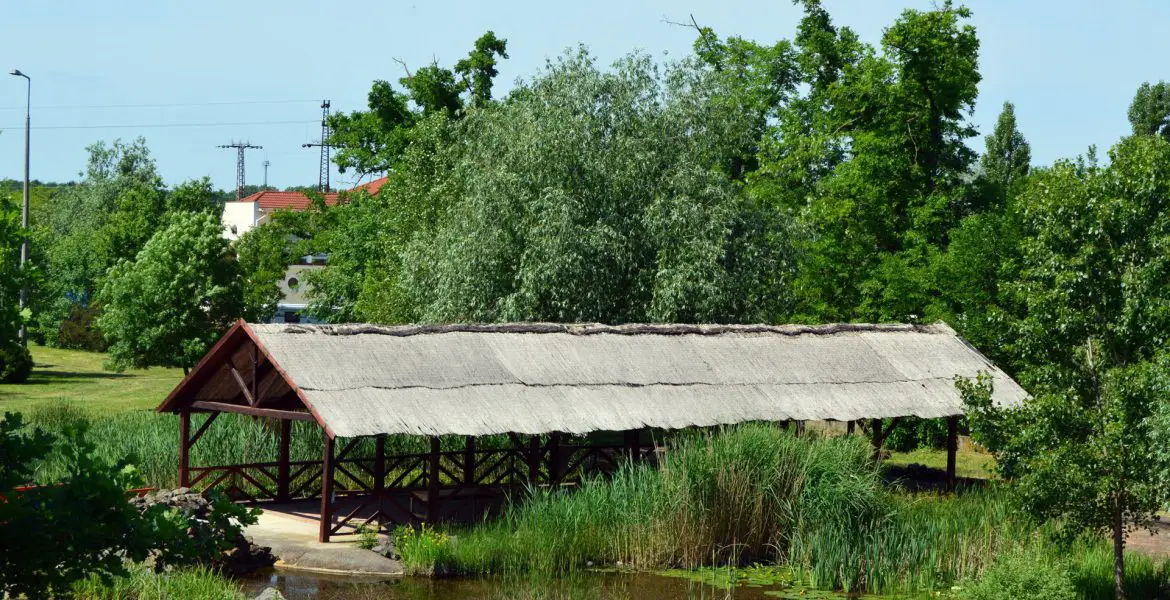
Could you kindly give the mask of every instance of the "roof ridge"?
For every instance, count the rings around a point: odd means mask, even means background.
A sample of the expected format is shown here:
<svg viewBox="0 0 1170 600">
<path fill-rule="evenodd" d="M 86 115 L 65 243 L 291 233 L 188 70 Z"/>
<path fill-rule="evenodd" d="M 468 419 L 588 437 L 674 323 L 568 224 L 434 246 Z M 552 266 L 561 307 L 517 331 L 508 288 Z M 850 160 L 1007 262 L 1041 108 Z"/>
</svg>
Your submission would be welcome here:
<svg viewBox="0 0 1170 600">
<path fill-rule="evenodd" d="M 841 323 L 814 325 L 718 324 L 653 324 L 637 323 L 617 325 L 594 323 L 577 323 L 573 324 L 538 322 L 522 322 L 487 324 L 467 323 L 443 324 L 382 325 L 358 323 L 329 325 L 282 324 L 248 324 L 251 328 L 261 327 L 275 333 L 328 335 L 335 336 L 358 335 L 385 335 L 399 337 L 463 332 L 471 333 L 564 333 L 575 335 L 613 334 L 622 335 L 708 335 L 766 333 L 784 335 L 828 335 L 859 332 L 912 332 L 955 335 L 955 331 L 942 321 L 931 324 L 903 324 Z"/>
</svg>

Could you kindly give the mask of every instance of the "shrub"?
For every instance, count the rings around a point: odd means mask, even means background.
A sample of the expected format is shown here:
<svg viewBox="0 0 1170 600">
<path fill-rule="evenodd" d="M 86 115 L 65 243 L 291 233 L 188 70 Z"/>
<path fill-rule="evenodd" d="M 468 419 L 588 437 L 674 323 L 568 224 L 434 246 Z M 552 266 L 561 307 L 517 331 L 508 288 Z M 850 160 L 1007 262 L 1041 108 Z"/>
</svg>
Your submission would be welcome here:
<svg viewBox="0 0 1170 600">
<path fill-rule="evenodd" d="M 69 426 L 59 440 L 37 429 L 27 430 L 20 415 L 8 413 L 0 423 L 0 551 L 0 596 L 40 598 L 47 596 L 50 590 L 60 593 L 76 581 L 92 574 L 105 577 L 124 574 L 123 557 L 140 561 L 147 555 L 150 543 L 138 514 L 127 501 L 124 491 L 138 482 L 134 472 L 123 460 L 111 463 L 95 458 L 93 445 L 87 440 L 84 426 Z M 51 485 L 24 491 L 14 489 L 31 480 L 34 462 L 51 453 L 60 455 L 67 468 L 60 480 Z"/>
<path fill-rule="evenodd" d="M 97 326 L 96 322 L 101 313 L 100 305 L 96 303 L 85 305 L 78 303 L 71 303 L 69 311 L 69 316 L 61 322 L 57 335 L 57 346 L 63 348 L 76 349 L 97 352 L 103 352 L 107 350 L 108 344 Z"/>
<path fill-rule="evenodd" d="M 255 546 L 243 536 L 243 527 L 256 523 L 260 510 L 247 508 L 232 501 L 222 494 L 213 492 L 205 496 L 184 488 L 174 490 L 162 490 L 148 494 L 131 502 L 144 517 L 150 530 L 153 562 L 156 572 L 168 567 L 210 566 L 219 571 L 237 574 L 245 574 L 259 568 L 271 566 L 275 561 L 268 549 Z"/>
<path fill-rule="evenodd" d="M 1067 567 L 1061 562 L 1049 559 L 1039 553 L 1019 550 L 1001 555 L 981 578 L 963 586 L 959 596 L 963 600 L 1001 600 L 1007 598 L 1015 600 L 1077 600 L 1079 597 Z"/>
<path fill-rule="evenodd" d="M 30 352 L 26 347 L 18 342 L 15 342 L 0 348 L 0 382 L 7 383 L 21 383 L 26 382 L 33 370 L 34 362 Z"/>
</svg>

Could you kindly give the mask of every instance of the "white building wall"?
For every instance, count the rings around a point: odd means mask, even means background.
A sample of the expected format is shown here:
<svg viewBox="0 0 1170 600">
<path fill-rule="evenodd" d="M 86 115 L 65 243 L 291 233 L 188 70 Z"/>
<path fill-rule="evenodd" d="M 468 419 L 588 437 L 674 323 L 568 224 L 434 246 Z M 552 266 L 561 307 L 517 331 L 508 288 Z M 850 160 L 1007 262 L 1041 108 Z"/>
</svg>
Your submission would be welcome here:
<svg viewBox="0 0 1170 600">
<path fill-rule="evenodd" d="M 251 229 L 259 224 L 260 212 L 257 202 L 243 202 L 233 201 L 225 203 L 222 215 L 223 229 L 223 234 L 226 239 L 234 241 Z"/>
</svg>

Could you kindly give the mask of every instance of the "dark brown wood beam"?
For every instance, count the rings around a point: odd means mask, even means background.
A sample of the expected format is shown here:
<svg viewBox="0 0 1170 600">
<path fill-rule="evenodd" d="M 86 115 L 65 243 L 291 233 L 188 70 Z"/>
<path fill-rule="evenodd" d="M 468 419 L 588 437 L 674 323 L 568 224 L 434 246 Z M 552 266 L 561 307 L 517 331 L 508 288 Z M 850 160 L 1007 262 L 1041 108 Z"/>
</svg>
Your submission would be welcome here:
<svg viewBox="0 0 1170 600">
<path fill-rule="evenodd" d="M 255 397 L 249 388 L 243 377 L 229 359 L 227 366 L 237 385 L 246 400 L 250 406 L 255 407 L 256 405 Z"/>
<path fill-rule="evenodd" d="M 332 503 L 334 459 L 334 439 L 326 434 L 322 469 L 322 484 L 320 516 L 319 542 L 324 543 L 329 542 L 332 526 Z"/>
<path fill-rule="evenodd" d="M 440 438 L 436 436 L 431 436 L 431 451 L 429 457 L 426 521 L 432 524 L 437 523 L 439 518 L 441 488 L 440 487 Z"/>
<path fill-rule="evenodd" d="M 203 401 L 198 401 L 191 404 L 192 409 L 215 412 L 230 412 L 252 416 L 305 421 L 315 421 L 313 415 L 306 412 L 260 408 L 219 402 Z"/>
<path fill-rule="evenodd" d="M 211 424 L 221 413 L 215 412 L 209 414 L 209 416 L 195 433 L 187 442 L 188 448 L 193 447 L 196 442 L 200 439 L 207 430 Z"/>
<path fill-rule="evenodd" d="M 947 436 L 947 456 L 946 477 L 947 487 L 949 491 L 954 491 L 956 484 L 956 465 L 958 445 L 958 416 L 951 416 L 947 418 L 948 433 Z"/>
<path fill-rule="evenodd" d="M 179 481 L 180 487 L 189 487 L 189 454 L 190 410 L 183 407 L 180 411 L 180 437 L 179 460 Z"/>
<path fill-rule="evenodd" d="M 291 485 L 290 466 L 289 462 L 290 456 L 291 428 L 292 420 L 280 420 L 280 441 L 279 460 L 277 482 L 277 502 L 286 502 L 290 500 L 290 489 Z M 211 413 L 214 415 L 220 413 Z"/>
</svg>

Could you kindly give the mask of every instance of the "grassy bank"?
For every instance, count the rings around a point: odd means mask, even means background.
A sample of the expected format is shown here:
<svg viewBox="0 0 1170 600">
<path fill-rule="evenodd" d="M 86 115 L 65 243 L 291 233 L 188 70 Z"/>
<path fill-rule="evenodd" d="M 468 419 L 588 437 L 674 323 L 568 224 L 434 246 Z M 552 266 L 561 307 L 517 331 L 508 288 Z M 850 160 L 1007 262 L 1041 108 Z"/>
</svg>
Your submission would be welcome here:
<svg viewBox="0 0 1170 600">
<path fill-rule="evenodd" d="M 36 364 L 30 379 L 22 384 L 0 384 L 0 414 L 6 411 L 27 413 L 39 407 L 66 401 L 81 406 L 95 414 L 104 415 L 139 409 L 152 409 L 158 405 L 182 378 L 182 371 L 178 369 L 155 368 L 114 373 L 103 369 L 106 354 L 72 350 L 65 350 L 33 345 L 30 349 Z"/>
<path fill-rule="evenodd" d="M 1063 547 L 1049 541 L 1048 529 L 1016 513 L 1006 493 L 994 487 L 954 496 L 914 495 L 886 489 L 869 457 L 870 448 L 862 438 L 799 438 L 770 425 L 747 425 L 710 436 L 694 435 L 680 438 L 657 469 L 643 465 L 626 465 L 610 480 L 589 480 L 572 494 L 538 491 L 528 502 L 514 506 L 497 518 L 470 528 L 408 533 L 398 539 L 406 569 L 416 573 L 467 574 L 533 573 L 563 574 L 590 567 L 611 566 L 639 569 L 683 568 L 760 563 L 788 568 L 801 583 L 817 587 L 879 593 L 912 593 L 946 589 L 959 582 L 977 580 L 996 565 L 997 557 L 1017 552 L 1030 552 L 1062 561 L 1087 598 L 1096 598 L 1095 586 L 1111 586 L 1107 546 L 1094 540 Z M 1135 589 L 1157 588 L 1165 574 L 1149 560 L 1134 557 L 1130 563 Z"/>
<path fill-rule="evenodd" d="M 170 598 L 189 600 L 244 600 L 244 595 L 239 585 L 206 569 L 191 569 L 156 574 L 142 565 L 135 565 L 128 576 L 115 578 L 108 582 L 102 582 L 98 577 L 91 577 L 76 584 L 73 588 L 74 597 L 80 600 L 152 600 Z"/>
</svg>

